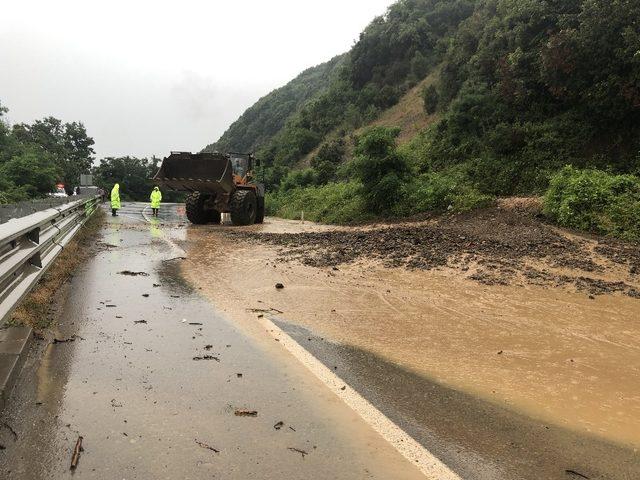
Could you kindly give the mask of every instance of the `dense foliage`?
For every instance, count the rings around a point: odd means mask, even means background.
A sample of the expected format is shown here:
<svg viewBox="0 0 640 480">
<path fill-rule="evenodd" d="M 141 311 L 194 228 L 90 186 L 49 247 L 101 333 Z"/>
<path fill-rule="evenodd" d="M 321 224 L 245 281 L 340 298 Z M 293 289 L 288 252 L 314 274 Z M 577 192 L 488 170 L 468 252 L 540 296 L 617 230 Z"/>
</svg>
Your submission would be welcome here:
<svg viewBox="0 0 640 480">
<path fill-rule="evenodd" d="M 44 195 L 54 191 L 56 183 L 63 182 L 69 194 L 79 183 L 81 173 L 88 172 L 92 162 L 94 140 L 87 135 L 84 125 L 78 122 L 64 123 L 52 117 L 48 117 L 42 120 L 37 120 L 31 125 L 23 123 L 10 126 L 2 117 L 8 110 L 0 104 L 0 203 L 10 203 Z"/>
<path fill-rule="evenodd" d="M 490 204 L 494 198 L 478 191 L 461 172 L 454 168 L 447 172 L 419 173 L 419 166 L 412 161 L 409 152 L 396 146 L 397 128 L 374 127 L 366 130 L 355 139 L 355 157 L 340 168 L 337 176 L 345 181 L 320 184 L 315 170 L 310 168 L 290 172 L 282 183 L 278 191 L 269 193 L 267 207 L 269 214 L 294 219 L 301 218 L 303 212 L 306 219 L 331 223 L 347 223 L 364 221 L 383 216 L 411 216 L 426 212 L 461 212 Z"/>
<path fill-rule="evenodd" d="M 438 88 L 442 112 L 442 119 L 425 139 L 422 152 L 425 170 L 447 167 L 453 164 L 467 164 L 469 174 L 483 191 L 498 194 L 524 193 L 542 191 L 548 184 L 549 175 L 566 164 L 610 168 L 620 172 L 631 171 L 639 167 L 640 131 L 637 126 L 640 121 L 640 3 L 626 0 L 571 0 L 560 2 L 548 0 L 485 0 L 477 4 L 474 15 L 461 24 L 446 54 Z"/>
<path fill-rule="evenodd" d="M 545 213 L 564 226 L 617 236 L 631 240 L 640 240 L 640 177 L 629 174 L 613 174 L 591 169 L 580 170 L 569 166 L 563 169 L 552 177 L 549 189 L 544 198 Z"/>
</svg>

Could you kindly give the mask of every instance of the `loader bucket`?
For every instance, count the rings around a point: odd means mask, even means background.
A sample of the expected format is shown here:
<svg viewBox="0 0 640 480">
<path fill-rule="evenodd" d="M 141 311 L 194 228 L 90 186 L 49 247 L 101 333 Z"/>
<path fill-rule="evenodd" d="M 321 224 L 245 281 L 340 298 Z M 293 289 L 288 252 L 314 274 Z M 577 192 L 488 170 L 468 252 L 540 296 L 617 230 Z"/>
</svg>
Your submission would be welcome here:
<svg viewBox="0 0 640 480">
<path fill-rule="evenodd" d="M 233 192 L 234 186 L 231 161 L 227 155 L 215 153 L 200 153 L 194 154 L 186 152 L 177 152 L 164 159 L 159 170 L 152 180 L 156 183 L 168 187 L 172 190 L 190 192 L 199 192 L 215 194 L 227 194 Z"/>
</svg>

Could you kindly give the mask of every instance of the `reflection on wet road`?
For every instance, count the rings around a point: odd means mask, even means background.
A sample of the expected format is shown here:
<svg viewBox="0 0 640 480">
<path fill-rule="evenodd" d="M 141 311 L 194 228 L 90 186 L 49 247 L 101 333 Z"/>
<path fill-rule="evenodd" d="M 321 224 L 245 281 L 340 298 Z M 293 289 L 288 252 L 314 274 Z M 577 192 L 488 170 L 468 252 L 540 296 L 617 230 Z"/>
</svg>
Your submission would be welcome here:
<svg viewBox="0 0 640 480">
<path fill-rule="evenodd" d="M 72 478 L 69 466 L 77 437 L 85 437 L 77 473 L 82 478 L 111 479 L 192 479 L 211 478 L 234 479 L 300 479 L 418 479 L 424 476 L 300 365 L 281 353 L 277 344 L 259 343 L 235 327 L 178 274 L 183 252 L 168 238 L 162 223 L 144 223 L 125 212 L 117 218 L 109 217 L 101 239 L 107 247 L 75 275 L 58 316 L 55 337 L 66 342 L 56 343 L 39 342 L 27 364 L 7 410 L 3 414 L 0 429 L 0 477 L 8 479 L 47 479 Z M 256 416 L 238 416 L 237 411 L 257 411 Z"/>
</svg>

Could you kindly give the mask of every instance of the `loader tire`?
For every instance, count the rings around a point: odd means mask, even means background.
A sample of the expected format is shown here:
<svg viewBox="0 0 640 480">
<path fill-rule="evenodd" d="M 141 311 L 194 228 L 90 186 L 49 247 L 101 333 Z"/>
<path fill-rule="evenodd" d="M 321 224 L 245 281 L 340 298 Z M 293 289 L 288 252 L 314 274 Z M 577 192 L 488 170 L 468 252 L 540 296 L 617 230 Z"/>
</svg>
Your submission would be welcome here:
<svg viewBox="0 0 640 480">
<path fill-rule="evenodd" d="M 236 190 L 233 194 L 230 202 L 231 220 L 234 225 L 249 225 L 255 222 L 257 211 L 257 199 L 254 191 L 250 190 Z"/>
<path fill-rule="evenodd" d="M 256 224 L 260 224 L 264 222 L 265 208 L 265 201 L 264 197 L 258 197 L 257 200 L 257 209 L 256 213 L 255 222 Z"/>
<path fill-rule="evenodd" d="M 204 224 L 211 220 L 210 217 L 210 212 L 207 212 L 204 208 L 204 203 L 207 197 L 198 192 L 193 193 L 188 195 L 185 201 L 186 215 L 189 221 L 194 224 Z"/>
</svg>

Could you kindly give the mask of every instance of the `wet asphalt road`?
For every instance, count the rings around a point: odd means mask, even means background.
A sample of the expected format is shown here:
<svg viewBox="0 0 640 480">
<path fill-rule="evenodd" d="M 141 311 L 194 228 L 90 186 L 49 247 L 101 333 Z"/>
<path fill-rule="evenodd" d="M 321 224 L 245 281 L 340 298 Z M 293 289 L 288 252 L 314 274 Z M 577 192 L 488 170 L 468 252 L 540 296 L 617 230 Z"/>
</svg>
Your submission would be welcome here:
<svg viewBox="0 0 640 480">
<path fill-rule="evenodd" d="M 416 469 L 317 380 L 294 361 L 272 353 L 239 331 L 177 274 L 181 251 L 165 239 L 160 227 L 140 221 L 141 205 L 126 205 L 117 218 L 110 217 L 102 235 L 103 249 L 75 275 L 56 314 L 55 337 L 66 343 L 37 340 L 7 408 L 0 419 L 0 479 L 24 479 L 93 478 L 102 479 L 309 479 L 423 479 Z M 76 472 L 69 470 L 73 449 L 79 436 L 83 436 L 83 450 Z M 166 217 L 179 221 L 179 206 L 165 209 Z M 257 416 L 236 416 L 238 410 L 257 411 Z M 120 274 L 124 269 L 145 274 L 134 276 Z"/>
<path fill-rule="evenodd" d="M 170 478 L 395 479 L 425 478 L 318 381 L 287 355 L 279 355 L 234 326 L 179 275 L 182 252 L 165 234 L 162 224 L 185 224 L 183 205 L 164 205 L 159 219 L 153 219 L 144 204 L 125 204 L 117 219 L 109 218 L 102 240 L 106 246 L 73 280 L 59 314 L 56 338 L 81 337 L 70 343 L 37 342 L 9 407 L 0 420 L 0 478 L 35 479 L 70 477 L 69 464 L 77 436 L 83 434 L 85 447 L 77 473 L 84 478 Z M 640 479 L 638 452 L 536 421 L 443 386 L 370 353 L 331 342 L 295 324 L 295 319 L 273 318 L 277 325 L 408 433 L 466 479 Z M 257 410 L 257 417 L 235 417 L 235 409 Z M 147 272 L 149 277 L 117 275 L 123 269 Z M 192 360 L 209 355 L 218 359 Z"/>
</svg>

